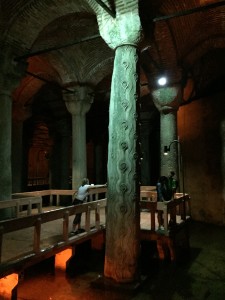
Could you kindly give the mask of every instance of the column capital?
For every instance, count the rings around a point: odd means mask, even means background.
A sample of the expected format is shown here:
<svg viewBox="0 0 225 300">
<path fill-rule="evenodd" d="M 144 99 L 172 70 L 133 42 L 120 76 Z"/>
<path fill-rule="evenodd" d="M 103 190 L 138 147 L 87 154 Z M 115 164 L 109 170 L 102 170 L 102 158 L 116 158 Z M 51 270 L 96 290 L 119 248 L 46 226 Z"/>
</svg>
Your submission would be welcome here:
<svg viewBox="0 0 225 300">
<path fill-rule="evenodd" d="M 81 87 L 77 87 L 74 93 L 64 93 L 63 97 L 66 104 L 66 106 L 69 112 L 73 115 L 85 115 L 89 110 L 93 101 L 93 91 L 90 87 L 86 86 L 79 86 Z"/>
<path fill-rule="evenodd" d="M 142 36 L 141 35 L 142 29 L 139 15 L 138 0 L 130 0 L 128 6 L 125 2 L 127 1 L 115 1 L 115 9 L 116 17 L 114 18 L 107 13 L 100 5 L 97 5 L 90 0 L 87 0 L 89 4 L 96 12 L 97 18 L 100 34 L 110 48 L 115 49 L 120 46 L 127 45 L 136 46 L 140 41 Z"/>
<path fill-rule="evenodd" d="M 182 98 L 181 91 L 181 87 L 177 85 L 173 85 L 175 86 L 157 88 L 152 91 L 153 101 L 156 107 L 159 111 L 161 113 L 165 114 L 169 113 L 173 111 L 177 111 L 181 102 Z"/>
</svg>

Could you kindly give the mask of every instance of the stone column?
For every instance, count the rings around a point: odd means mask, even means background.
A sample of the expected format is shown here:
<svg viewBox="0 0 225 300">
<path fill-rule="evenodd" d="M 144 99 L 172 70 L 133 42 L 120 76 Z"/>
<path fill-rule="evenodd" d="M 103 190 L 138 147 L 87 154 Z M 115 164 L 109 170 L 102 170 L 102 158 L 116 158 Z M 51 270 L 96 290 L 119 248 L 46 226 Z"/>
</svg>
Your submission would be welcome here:
<svg viewBox="0 0 225 300">
<path fill-rule="evenodd" d="M 14 104 L 13 102 L 13 109 L 12 132 L 12 191 L 13 193 L 22 192 L 23 190 L 24 185 L 23 174 L 24 157 L 23 140 L 23 122 L 31 116 L 31 111 L 19 103 L 15 102 Z"/>
<path fill-rule="evenodd" d="M 78 88 L 74 94 L 64 94 L 64 99 L 68 110 L 72 115 L 72 189 L 77 189 L 80 185 L 83 178 L 87 176 L 87 169 L 86 146 L 86 120 L 85 115 L 89 110 L 93 101 L 92 90 L 86 86 L 82 86 Z"/>
<path fill-rule="evenodd" d="M 153 90 L 152 94 L 154 103 L 159 111 L 160 113 L 160 155 L 161 159 L 160 174 L 163 175 L 168 176 L 170 171 L 174 171 L 179 178 L 179 159 L 178 154 L 179 142 L 172 143 L 174 140 L 178 140 L 177 131 L 177 110 L 179 109 L 179 105 L 181 100 L 181 90 L 179 86 L 173 86 L 171 87 L 164 87 Z M 164 146 L 169 146 L 171 143 L 170 150 L 169 154 L 164 156 Z"/>
<path fill-rule="evenodd" d="M 139 279 L 138 264 L 140 245 L 140 211 L 139 207 L 140 191 L 139 180 L 140 170 L 139 123 L 139 95 L 138 56 L 137 45 L 141 38 L 141 28 L 140 19 L 138 13 L 138 1 L 130 0 L 129 5 L 123 1 L 115 1 L 116 18 L 113 18 L 104 11 L 100 6 L 94 5 L 92 1 L 88 1 L 96 11 L 100 33 L 103 38 L 110 47 L 115 50 L 114 66 L 112 80 L 109 117 L 109 135 L 108 158 L 108 177 L 107 181 L 108 185 L 107 206 L 106 241 L 106 247 L 104 271 L 104 276 L 115 281 L 120 283 L 133 282 Z"/>
<path fill-rule="evenodd" d="M 0 164 L 1 168 L 0 173 L 0 200 L 7 200 L 11 199 L 12 189 L 12 181 L 11 158 L 11 141 L 12 119 L 12 92 L 19 83 L 20 78 L 24 72 L 20 65 L 13 63 L 11 56 L 6 53 L 6 55 L 0 55 L 0 100 L 1 104 L 0 115 Z M 12 210 L 10 209 L 0 210 L 0 220 L 10 218 L 12 217 Z"/>
</svg>

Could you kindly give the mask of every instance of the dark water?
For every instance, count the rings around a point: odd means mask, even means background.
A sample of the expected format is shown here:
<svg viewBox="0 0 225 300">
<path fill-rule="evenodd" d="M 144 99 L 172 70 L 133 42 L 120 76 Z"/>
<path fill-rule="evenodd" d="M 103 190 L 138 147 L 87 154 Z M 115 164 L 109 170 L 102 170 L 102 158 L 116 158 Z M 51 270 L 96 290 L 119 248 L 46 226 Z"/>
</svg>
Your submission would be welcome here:
<svg viewBox="0 0 225 300">
<path fill-rule="evenodd" d="M 76 253 L 67 263 L 66 270 L 56 269 L 54 267 L 54 258 L 49 259 L 26 270 L 20 283 L 18 289 L 17 296 L 19 300 L 54 300 L 63 299 L 67 300 L 78 299 L 99 299 L 114 300 L 143 299 L 144 294 L 145 292 L 146 299 L 151 299 L 149 295 L 148 287 L 145 280 L 147 274 L 156 272 L 157 261 L 155 258 L 156 244 L 148 243 L 142 244 L 142 253 L 140 263 L 142 275 L 140 282 L 133 284 L 120 286 L 116 285 L 111 285 L 105 284 L 102 274 L 104 266 L 104 251 L 91 250 L 88 244 L 81 245 L 76 249 Z M 149 259 L 144 259 L 144 257 L 149 257 Z M 139 298 L 141 294 L 143 298 Z"/>
<path fill-rule="evenodd" d="M 20 284 L 18 290 L 18 300 L 75 300 L 79 299 L 84 300 L 130 300 L 225 300 L 225 228 L 207 224 L 194 222 L 190 228 L 190 256 L 179 262 L 159 261 L 156 249 L 156 244 L 149 242 L 142 242 L 142 254 L 140 260 L 140 266 L 141 274 L 145 276 L 145 279 L 137 290 L 133 291 L 130 287 L 126 290 L 117 287 L 112 289 L 104 288 L 100 288 L 96 285 L 96 281 L 103 271 L 104 255 L 103 251 L 96 251 L 90 252 L 87 245 L 80 247 L 80 251 L 76 249 L 76 255 L 67 266 L 67 271 L 59 269 L 54 270 L 54 263 L 50 260 L 25 272 L 24 279 Z"/>
</svg>

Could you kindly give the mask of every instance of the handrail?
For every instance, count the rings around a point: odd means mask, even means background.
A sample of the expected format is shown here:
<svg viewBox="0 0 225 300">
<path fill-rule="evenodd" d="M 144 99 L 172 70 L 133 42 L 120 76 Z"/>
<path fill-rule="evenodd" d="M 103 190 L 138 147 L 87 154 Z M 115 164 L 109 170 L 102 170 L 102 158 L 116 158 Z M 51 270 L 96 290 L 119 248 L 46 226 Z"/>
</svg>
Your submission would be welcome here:
<svg viewBox="0 0 225 300">
<path fill-rule="evenodd" d="M 0 201 L 0 209 L 11 208 L 15 208 L 16 210 L 16 217 L 18 218 L 20 215 L 20 211 L 22 206 L 27 206 L 27 215 L 31 215 L 32 211 L 32 207 L 33 205 L 37 205 L 38 209 L 38 212 L 41 213 L 42 211 L 42 197 L 38 196 L 34 197 L 29 197 L 21 198 L 10 200 L 4 200 Z"/>
<path fill-rule="evenodd" d="M 164 226 L 164 230 L 163 234 L 168 236 L 170 233 L 169 223 L 174 228 L 178 223 L 177 217 L 180 216 L 180 223 L 184 222 L 188 218 L 190 218 L 190 198 L 188 194 L 178 193 L 175 194 L 173 199 L 169 201 L 157 202 L 157 192 L 151 191 L 141 191 L 140 196 L 141 194 L 141 209 L 149 209 L 151 221 L 150 222 L 151 226 L 151 230 L 155 231 L 155 214 L 159 211 L 163 211 Z"/>
<path fill-rule="evenodd" d="M 11 265 L 13 260 L 15 263 L 18 259 L 18 257 L 26 257 L 26 254 L 32 255 L 33 259 L 35 256 L 42 255 L 46 251 L 48 251 L 48 247 L 42 247 L 41 238 L 41 231 L 43 224 L 60 219 L 62 220 L 62 236 L 59 236 L 55 246 L 61 248 L 71 244 L 76 240 L 77 236 L 69 236 L 69 216 L 74 215 L 77 213 L 86 213 L 85 224 L 85 229 L 86 231 L 84 235 L 88 235 L 91 231 L 91 219 L 90 215 L 93 210 L 95 213 L 95 219 L 94 224 L 95 228 L 95 232 L 101 229 L 100 218 L 100 208 L 106 208 L 106 199 L 96 201 L 90 202 L 84 204 L 73 206 L 75 205 L 64 208 L 60 208 L 39 214 L 28 216 L 22 218 L 18 218 L 2 221 L 0 221 L 0 276 L 2 271 L 6 268 L 5 263 L 7 266 L 7 261 L 2 264 L 2 248 L 4 235 L 8 233 L 23 229 L 29 228 L 33 228 L 34 232 L 33 241 L 33 250 L 28 252 L 23 253 L 18 256 L 18 252 L 14 257 L 10 258 Z M 55 247 L 52 244 L 51 247 Z"/>
<path fill-rule="evenodd" d="M 78 213 L 85 213 L 85 228 L 86 232 L 81 236 L 86 237 L 89 235 L 102 229 L 103 222 L 100 219 L 100 209 L 105 208 L 105 217 L 106 215 L 107 200 L 105 196 L 103 199 L 89 202 L 79 205 L 59 208 L 34 215 L 2 221 L 0 221 L 0 278 L 7 268 L 8 262 L 1 263 L 3 255 L 3 239 L 5 234 L 15 231 L 28 228 L 33 228 L 33 249 L 29 251 L 29 255 L 25 256 L 21 254 L 17 257 L 10 258 L 9 262 L 11 266 L 20 260 L 28 259 L 38 257 L 45 254 L 49 249 L 60 252 L 63 247 L 67 247 L 79 240 L 80 235 L 70 236 L 69 233 L 69 217 Z M 176 193 L 174 200 L 166 202 L 156 202 L 156 192 L 146 189 L 141 191 L 140 196 L 140 207 L 147 209 L 150 213 L 150 217 L 151 231 L 156 231 L 155 220 L 155 216 L 158 210 L 163 210 L 164 214 L 164 224 L 165 230 L 163 234 L 168 236 L 170 233 L 170 229 L 168 226 L 169 221 L 172 220 L 174 225 L 178 225 L 176 216 L 181 215 L 181 222 L 186 220 L 188 210 L 184 209 L 184 205 L 189 205 L 190 198 L 188 194 Z M 42 228 L 43 224 L 60 219 L 62 220 L 62 233 L 59 237 L 57 234 L 57 242 L 51 242 L 51 246 L 45 247 L 43 248 L 41 237 Z M 106 192 L 107 188 L 96 188 L 91 191 L 92 194 L 96 193 L 98 195 Z M 66 190 L 62 191 L 58 190 L 47 191 L 48 195 L 55 194 L 57 195 L 69 192 Z M 91 213 L 93 210 L 95 214 L 95 220 L 93 221 L 94 229 L 91 229 Z M 36 191 L 37 195 L 46 194 L 46 191 Z"/>
<path fill-rule="evenodd" d="M 33 191 L 31 192 L 27 192 L 15 193 L 11 195 L 14 197 L 21 197 L 40 196 L 50 196 L 50 206 L 52 206 L 53 202 L 53 196 L 56 196 L 56 206 L 59 206 L 60 204 L 60 196 L 73 196 L 77 190 L 74 189 L 68 190 L 48 189 L 50 190 Z M 91 200 L 92 200 L 93 195 L 95 195 L 95 200 L 98 200 L 98 194 L 106 193 L 107 189 L 107 187 L 104 187 L 100 186 L 98 187 L 94 187 L 89 189 L 89 192 Z"/>
</svg>

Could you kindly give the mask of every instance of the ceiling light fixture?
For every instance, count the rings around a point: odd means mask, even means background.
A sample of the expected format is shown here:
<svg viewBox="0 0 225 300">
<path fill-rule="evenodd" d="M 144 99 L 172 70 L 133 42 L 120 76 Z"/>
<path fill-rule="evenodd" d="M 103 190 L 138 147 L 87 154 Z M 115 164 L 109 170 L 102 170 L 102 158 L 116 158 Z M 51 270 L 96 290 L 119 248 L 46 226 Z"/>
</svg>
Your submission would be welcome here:
<svg viewBox="0 0 225 300">
<path fill-rule="evenodd" d="M 166 85 L 167 81 L 167 78 L 163 76 L 159 78 L 158 81 L 157 81 L 160 86 L 162 86 Z"/>
</svg>

